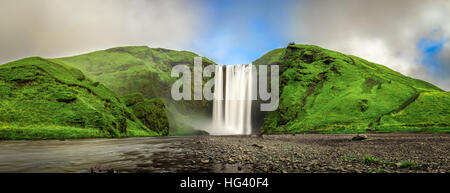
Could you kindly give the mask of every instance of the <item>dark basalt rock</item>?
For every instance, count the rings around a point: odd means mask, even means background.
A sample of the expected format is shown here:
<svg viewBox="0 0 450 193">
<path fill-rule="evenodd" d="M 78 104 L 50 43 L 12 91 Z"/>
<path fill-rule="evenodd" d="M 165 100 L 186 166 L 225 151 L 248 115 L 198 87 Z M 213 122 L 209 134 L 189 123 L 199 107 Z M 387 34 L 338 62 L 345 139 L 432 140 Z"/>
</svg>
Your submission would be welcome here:
<svg viewBox="0 0 450 193">
<path fill-rule="evenodd" d="M 366 140 L 368 138 L 367 135 L 361 134 L 359 134 L 357 135 L 352 138 L 352 141 L 357 141 Z"/>
</svg>

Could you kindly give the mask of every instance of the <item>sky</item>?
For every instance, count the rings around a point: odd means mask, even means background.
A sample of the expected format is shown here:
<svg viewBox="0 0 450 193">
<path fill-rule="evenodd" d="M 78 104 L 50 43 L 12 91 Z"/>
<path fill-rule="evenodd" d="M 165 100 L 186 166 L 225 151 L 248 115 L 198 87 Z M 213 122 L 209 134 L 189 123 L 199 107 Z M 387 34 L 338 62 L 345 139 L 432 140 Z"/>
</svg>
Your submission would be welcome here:
<svg viewBox="0 0 450 193">
<path fill-rule="evenodd" d="M 159 0 L 0 0 L 0 64 L 32 55 L 53 58 L 73 55 L 120 46 L 142 45 L 192 51 L 208 58 L 218 63 L 231 65 L 249 63 L 273 49 L 283 47 L 293 41 L 300 44 L 311 44 L 353 55 L 384 65 L 411 77 L 422 79 L 432 83 L 445 90 L 450 91 L 450 1 L 445 0 L 310 0 Z"/>
</svg>

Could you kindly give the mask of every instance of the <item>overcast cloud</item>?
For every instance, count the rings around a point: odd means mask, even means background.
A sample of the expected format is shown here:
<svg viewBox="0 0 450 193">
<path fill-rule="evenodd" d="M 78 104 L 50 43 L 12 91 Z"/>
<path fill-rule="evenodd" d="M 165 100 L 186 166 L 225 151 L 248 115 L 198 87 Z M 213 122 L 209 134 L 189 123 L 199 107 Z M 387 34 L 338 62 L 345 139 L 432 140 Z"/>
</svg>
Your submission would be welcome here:
<svg viewBox="0 0 450 193">
<path fill-rule="evenodd" d="M 322 0 L 318 1 L 304 1 L 294 7 L 297 19 L 291 34 L 292 38 L 299 42 L 319 45 L 331 49 L 358 56 L 373 62 L 385 65 L 404 74 L 432 82 L 446 90 L 450 90 L 449 65 L 449 58 L 450 50 L 448 40 L 450 36 L 450 1 L 445 0 L 344 0 Z M 427 56 L 418 49 L 417 44 L 423 38 L 438 42 L 445 41 L 442 51 L 436 53 L 440 59 L 440 64 L 434 67 L 433 73 L 429 64 L 422 64 L 422 59 Z"/>
<path fill-rule="evenodd" d="M 351 0 L 253 1 L 153 0 L 0 0 L 0 63 L 31 56 L 59 57 L 72 55 L 119 46 L 136 45 L 144 45 L 181 50 L 191 50 L 222 64 L 249 63 L 272 49 L 284 46 L 290 41 L 305 44 L 312 44 L 354 55 L 389 67 L 406 75 L 428 81 L 446 90 L 450 90 L 450 0 Z"/>
<path fill-rule="evenodd" d="M 168 1 L 160 0 L 147 1 L 143 0 L 15 0 L 0 0 L 0 63 L 24 57 L 37 55 L 45 57 L 59 57 L 118 46 L 135 45 L 147 45 L 151 47 L 161 47 L 179 49 L 187 48 L 190 40 L 194 38 L 198 30 L 201 30 L 201 12 L 193 1 L 173 0 Z"/>
</svg>

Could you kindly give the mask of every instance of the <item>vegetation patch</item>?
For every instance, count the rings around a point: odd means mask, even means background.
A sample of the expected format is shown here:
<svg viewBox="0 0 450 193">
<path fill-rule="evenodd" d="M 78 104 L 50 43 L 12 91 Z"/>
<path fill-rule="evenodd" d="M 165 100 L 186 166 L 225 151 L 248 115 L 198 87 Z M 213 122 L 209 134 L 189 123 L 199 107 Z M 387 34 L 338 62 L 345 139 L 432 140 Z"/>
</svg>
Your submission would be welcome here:
<svg viewBox="0 0 450 193">
<path fill-rule="evenodd" d="M 377 164 L 381 163 L 378 158 L 373 157 L 369 154 L 368 154 L 364 156 L 362 160 L 362 163 L 370 165 L 368 164 Z"/>
<path fill-rule="evenodd" d="M 196 115 L 210 116 L 212 111 L 212 102 L 206 100 L 176 101 L 172 99 L 170 91 L 172 84 L 179 78 L 171 77 L 171 71 L 174 66 L 179 65 L 187 65 L 193 73 L 194 58 L 200 56 L 192 52 L 181 51 L 159 48 L 150 48 L 146 46 L 131 46 L 129 47 L 120 47 L 103 50 L 71 57 L 60 58 L 51 60 L 61 63 L 80 69 L 89 78 L 104 85 L 109 89 L 123 97 L 136 93 L 141 93 L 145 98 L 150 99 L 158 98 L 164 100 L 168 116 L 170 120 L 172 133 L 191 133 L 195 130 L 187 122 L 194 119 Z M 216 64 L 212 61 L 204 57 L 202 58 L 203 68 L 211 64 Z M 205 84 L 210 78 L 205 76 L 202 83 Z"/>
<path fill-rule="evenodd" d="M 0 66 L 0 121 L 0 139 L 44 139 L 67 138 L 106 137 L 120 137 L 137 135 L 146 136 L 154 136 L 159 134 L 147 128 L 121 100 L 116 94 L 100 84 L 96 85 L 84 76 L 79 70 L 64 64 L 36 57 L 32 57 L 8 63 Z"/>
<path fill-rule="evenodd" d="M 158 133 L 162 135 L 169 135 L 169 124 L 166 111 L 166 108 L 163 100 L 158 98 L 150 99 L 145 98 L 142 94 L 138 93 L 134 93 L 123 98 L 127 106 L 132 109 L 137 118 L 149 129 Z"/>
<path fill-rule="evenodd" d="M 252 63 L 256 65 L 280 65 L 280 97 L 278 110 L 266 113 L 264 120 L 263 132 L 268 134 L 283 133 L 345 133 L 410 131 L 447 133 L 450 129 L 450 94 L 427 82 L 405 76 L 384 66 L 370 62 L 355 56 L 350 56 L 337 52 L 310 45 L 304 45 L 290 44 L 285 48 L 272 51 Z"/>
<path fill-rule="evenodd" d="M 422 167 L 422 165 L 411 162 L 405 161 L 404 162 L 400 162 L 399 168 L 403 168 L 416 169 Z"/>
</svg>

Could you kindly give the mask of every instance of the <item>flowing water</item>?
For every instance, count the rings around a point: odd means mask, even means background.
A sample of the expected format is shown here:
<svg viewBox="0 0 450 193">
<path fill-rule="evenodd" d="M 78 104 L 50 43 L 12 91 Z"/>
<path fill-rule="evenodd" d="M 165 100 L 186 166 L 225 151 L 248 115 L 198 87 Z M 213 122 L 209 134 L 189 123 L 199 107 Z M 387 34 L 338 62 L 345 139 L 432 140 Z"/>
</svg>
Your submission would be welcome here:
<svg viewBox="0 0 450 193">
<path fill-rule="evenodd" d="M 216 66 L 214 101 L 213 104 L 213 129 L 209 131 L 211 134 L 218 135 L 251 134 L 252 129 L 251 120 L 252 101 L 253 95 L 252 96 L 253 77 L 252 64 L 246 64 L 242 65 Z"/>
<path fill-rule="evenodd" d="M 0 172 L 89 172 L 91 167 L 97 167 L 112 168 L 121 172 L 207 172 L 207 169 L 196 166 L 189 162 L 189 152 L 193 150 L 188 148 L 192 142 L 192 138 L 180 137 L 147 137 L 143 138 L 103 139 L 90 139 L 68 140 L 63 141 L 57 140 L 38 140 L 0 141 Z"/>
</svg>

